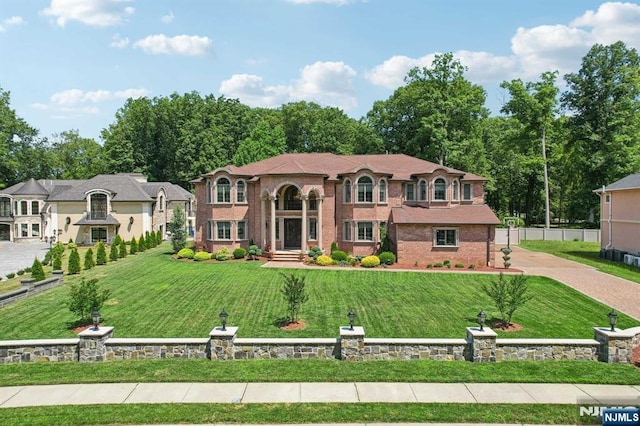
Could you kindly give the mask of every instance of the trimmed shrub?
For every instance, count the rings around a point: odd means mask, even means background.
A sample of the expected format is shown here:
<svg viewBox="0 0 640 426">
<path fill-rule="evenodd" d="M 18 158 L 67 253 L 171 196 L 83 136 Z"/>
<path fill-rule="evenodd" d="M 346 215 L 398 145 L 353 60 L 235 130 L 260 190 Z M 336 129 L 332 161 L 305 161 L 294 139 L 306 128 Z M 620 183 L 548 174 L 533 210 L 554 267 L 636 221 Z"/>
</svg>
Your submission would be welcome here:
<svg viewBox="0 0 640 426">
<path fill-rule="evenodd" d="M 116 235 L 113 241 L 113 244 L 118 245 L 119 245 L 122 240 L 121 236 L 120 235 Z"/>
<path fill-rule="evenodd" d="M 332 259 L 338 262 L 343 261 L 347 261 L 348 257 L 347 253 L 343 251 L 339 250 L 334 250 L 336 251 L 332 251 L 331 254 Z"/>
<path fill-rule="evenodd" d="M 196 252 L 193 257 L 194 261 L 203 261 L 210 260 L 211 258 L 211 254 L 207 252 L 203 251 L 198 251 L 200 252 Z"/>
<path fill-rule="evenodd" d="M 42 264 L 37 258 L 35 258 L 31 268 L 31 277 L 37 281 L 41 281 L 45 279 L 45 274 L 43 269 Z"/>
<path fill-rule="evenodd" d="M 5 276 L 9 279 L 11 279 L 15 277 L 16 275 L 16 274 L 12 272 L 13 273 L 9 273 Z"/>
<path fill-rule="evenodd" d="M 118 259 L 119 254 L 118 251 L 118 245 L 115 241 L 115 239 L 114 238 L 114 242 L 111 244 L 109 254 L 109 261 L 112 262 L 117 261 Z"/>
<path fill-rule="evenodd" d="M 391 265 L 396 262 L 396 257 L 394 253 L 390 252 L 386 251 L 388 252 L 383 252 L 378 256 L 380 260 L 380 263 L 386 265 Z"/>
<path fill-rule="evenodd" d="M 367 268 L 372 268 L 380 265 L 380 259 L 379 257 L 374 255 L 370 255 L 363 258 L 361 262 L 361 266 Z"/>
<path fill-rule="evenodd" d="M 257 257 L 262 255 L 262 250 L 256 245 L 250 245 L 248 250 L 249 260 L 256 260 Z"/>
<path fill-rule="evenodd" d="M 127 254 L 126 245 L 127 244 L 123 241 L 125 240 L 121 240 L 118 248 L 119 249 L 118 254 L 119 258 L 125 258 Z"/>
<path fill-rule="evenodd" d="M 326 255 L 319 255 L 316 260 L 316 264 L 323 266 L 333 265 L 334 264 L 334 260 L 330 257 Z"/>
<path fill-rule="evenodd" d="M 444 266 L 449 267 L 450 267 L 451 263 L 450 260 L 444 260 L 443 263 Z"/>
<path fill-rule="evenodd" d="M 18 276 L 20 276 L 24 275 L 25 271 L 24 269 L 21 269 L 17 271 Z"/>
<path fill-rule="evenodd" d="M 50 249 L 45 255 L 42 262 L 42 265 L 49 265 L 52 259 L 52 252 Z"/>
<path fill-rule="evenodd" d="M 223 247 L 217 251 L 215 255 L 216 260 L 221 261 L 225 261 L 231 259 L 232 255 L 228 248 L 227 247 Z"/>
<path fill-rule="evenodd" d="M 62 270 L 62 254 L 58 252 L 54 254 L 52 264 L 53 270 Z"/>
<path fill-rule="evenodd" d="M 338 243 L 334 241 L 333 243 L 332 241 L 331 248 L 331 253 L 333 253 L 333 252 L 338 250 L 339 249 L 337 244 Z"/>
<path fill-rule="evenodd" d="M 233 252 L 233 257 L 236 259 L 241 259 L 245 257 L 247 253 L 247 252 L 244 248 L 240 247 L 238 248 L 236 248 Z"/>
<path fill-rule="evenodd" d="M 146 240 L 145 241 L 144 235 L 141 234 L 141 235 L 138 241 L 138 250 L 139 252 L 143 252 L 148 248 Z"/>
<path fill-rule="evenodd" d="M 464 268 L 464 264 L 459 262 L 455 264 L 455 267 L 458 268 Z"/>
<path fill-rule="evenodd" d="M 476 266 L 475 264 L 470 264 L 468 268 L 473 270 L 477 267 Z"/>
<path fill-rule="evenodd" d="M 349 255 L 347 259 L 347 262 L 350 264 L 348 265 L 354 266 L 358 263 L 358 259 L 355 256 Z"/>
<path fill-rule="evenodd" d="M 67 248 L 71 250 L 77 248 L 77 244 L 73 243 L 74 242 L 69 242 L 67 246 Z"/>
<path fill-rule="evenodd" d="M 163 240 L 163 238 L 162 234 L 160 230 L 159 229 L 156 233 L 156 239 L 157 245 L 161 244 Z"/>
<path fill-rule="evenodd" d="M 138 251 L 138 244 L 136 239 L 134 238 L 136 237 L 132 237 L 130 244 L 129 254 L 136 254 Z"/>
<path fill-rule="evenodd" d="M 24 267 L 24 272 L 29 273 L 31 273 L 31 268 L 30 266 L 25 268 Z"/>
<path fill-rule="evenodd" d="M 308 256 L 314 260 L 315 261 L 316 261 L 318 257 L 322 255 L 322 250 L 317 246 L 313 246 L 308 253 Z"/>
<path fill-rule="evenodd" d="M 84 269 L 86 270 L 91 269 L 95 266 L 95 262 L 93 256 L 93 251 L 90 247 L 86 252 L 85 254 L 84 263 Z"/>
<path fill-rule="evenodd" d="M 144 237 L 145 235 L 145 242 L 148 249 L 151 248 L 155 247 L 150 235 L 150 231 L 146 231 Z"/>
<path fill-rule="evenodd" d="M 80 273 L 81 268 L 80 263 L 80 257 L 78 252 L 77 249 L 72 249 L 70 255 L 69 254 L 68 269 L 68 273 L 71 274 L 76 274 Z"/>
<path fill-rule="evenodd" d="M 433 264 L 430 263 L 426 265 L 426 268 L 429 269 L 433 268 Z"/>
<path fill-rule="evenodd" d="M 105 265 L 107 261 L 106 251 L 105 248 L 104 243 L 100 241 L 97 246 L 96 259 L 96 264 L 99 265 Z"/>
<path fill-rule="evenodd" d="M 443 266 L 444 265 L 440 262 L 437 262 L 433 264 L 433 267 L 436 268 L 442 268 Z"/>
<path fill-rule="evenodd" d="M 194 252 L 192 249 L 188 248 L 183 248 L 177 253 L 177 257 L 180 258 L 194 259 Z"/>
</svg>

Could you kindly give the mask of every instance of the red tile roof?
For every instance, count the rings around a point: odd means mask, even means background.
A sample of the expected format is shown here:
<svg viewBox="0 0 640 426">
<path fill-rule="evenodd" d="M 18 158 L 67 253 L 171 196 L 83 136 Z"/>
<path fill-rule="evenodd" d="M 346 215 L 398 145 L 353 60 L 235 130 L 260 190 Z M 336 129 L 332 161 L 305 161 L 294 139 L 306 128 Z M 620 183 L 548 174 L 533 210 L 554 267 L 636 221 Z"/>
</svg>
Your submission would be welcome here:
<svg viewBox="0 0 640 426">
<path fill-rule="evenodd" d="M 427 208 L 415 206 L 405 206 L 392 208 L 392 221 L 397 224 L 427 224 L 450 225 L 476 224 L 489 225 L 497 225 L 501 223 L 488 205 L 484 204 L 476 204 L 474 205 L 459 205 L 448 208 Z"/>
</svg>

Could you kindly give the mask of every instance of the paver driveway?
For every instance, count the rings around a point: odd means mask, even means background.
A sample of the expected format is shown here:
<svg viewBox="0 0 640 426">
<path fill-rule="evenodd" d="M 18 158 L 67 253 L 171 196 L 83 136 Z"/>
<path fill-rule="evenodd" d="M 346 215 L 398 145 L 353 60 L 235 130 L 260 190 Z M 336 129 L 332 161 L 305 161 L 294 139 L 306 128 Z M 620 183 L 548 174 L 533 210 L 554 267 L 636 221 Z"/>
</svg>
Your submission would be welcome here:
<svg viewBox="0 0 640 426">
<path fill-rule="evenodd" d="M 49 248 L 49 244 L 42 242 L 20 242 L 20 243 L 0 241 L 0 278 L 4 278 L 9 273 L 14 273 L 21 269 L 32 265 L 35 257 L 42 260 Z"/>
<path fill-rule="evenodd" d="M 561 282 L 634 318 L 640 320 L 640 284 L 598 271 L 593 267 L 545 253 L 530 251 L 517 246 L 510 246 L 513 250 L 512 257 L 512 267 L 523 270 L 526 274 L 546 276 Z M 495 256 L 498 262 L 502 255 L 499 251 Z"/>
</svg>

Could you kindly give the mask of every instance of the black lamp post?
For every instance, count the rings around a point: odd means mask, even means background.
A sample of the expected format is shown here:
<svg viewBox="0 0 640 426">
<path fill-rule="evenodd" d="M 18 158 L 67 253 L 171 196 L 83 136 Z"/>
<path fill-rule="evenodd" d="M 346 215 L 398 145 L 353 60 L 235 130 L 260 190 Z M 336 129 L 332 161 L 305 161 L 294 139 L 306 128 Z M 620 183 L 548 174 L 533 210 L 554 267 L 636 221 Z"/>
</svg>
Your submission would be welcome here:
<svg viewBox="0 0 640 426">
<path fill-rule="evenodd" d="M 354 321 L 356 317 L 356 313 L 352 310 L 351 309 L 347 315 L 349 319 L 350 329 L 350 330 L 354 330 Z"/>
<path fill-rule="evenodd" d="M 222 331 L 226 331 L 226 326 L 228 315 L 228 314 L 224 309 L 220 312 L 219 316 L 221 320 L 222 326 Z"/>
<path fill-rule="evenodd" d="M 477 317 L 477 321 L 480 326 L 480 331 L 483 331 L 483 329 L 486 319 L 486 313 L 482 310 L 478 313 Z"/>
<path fill-rule="evenodd" d="M 91 315 L 93 323 L 93 330 L 95 331 L 99 330 L 100 314 L 97 310 L 94 310 Z"/>
<path fill-rule="evenodd" d="M 618 316 L 614 311 L 612 308 L 612 311 L 607 315 L 609 320 L 609 323 L 611 327 L 610 331 L 614 332 L 615 330 L 615 326 L 617 322 Z"/>
</svg>

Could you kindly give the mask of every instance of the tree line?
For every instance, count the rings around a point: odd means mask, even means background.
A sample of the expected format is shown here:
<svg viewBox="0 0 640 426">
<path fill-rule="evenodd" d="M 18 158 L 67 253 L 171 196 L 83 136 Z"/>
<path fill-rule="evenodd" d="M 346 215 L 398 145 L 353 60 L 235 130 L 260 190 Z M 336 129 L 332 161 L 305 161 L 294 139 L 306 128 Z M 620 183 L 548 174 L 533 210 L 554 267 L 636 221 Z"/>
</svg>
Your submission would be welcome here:
<svg viewBox="0 0 640 426">
<path fill-rule="evenodd" d="M 101 132 L 101 144 L 72 130 L 45 139 L 11 109 L 9 92 L 0 89 L 0 188 L 31 178 L 85 179 L 99 173 L 142 172 L 152 181 L 169 181 L 189 188 L 189 179 L 228 164 L 242 165 L 287 152 L 328 152 L 340 154 L 402 153 L 487 177 L 486 202 L 501 216 L 522 216 L 527 224 L 548 222 L 553 219 L 574 223 L 594 222 L 597 218 L 598 199 L 591 191 L 640 170 L 640 60 L 636 50 L 619 41 L 611 45 L 594 45 L 583 59 L 580 70 L 563 76 L 565 90 L 561 92 L 558 72 L 549 70 L 533 81 L 514 80 L 502 82 L 506 97 L 499 116 L 490 116 L 486 103 L 486 90 L 465 78 L 466 68 L 450 53 L 436 56 L 431 66 L 411 69 L 402 85 L 388 99 L 376 101 L 369 112 L 360 119 L 350 118 L 340 109 L 303 101 L 285 104 L 276 109 L 252 108 L 236 100 L 193 92 L 152 98 L 129 99 L 117 112 L 114 121 Z"/>
</svg>

